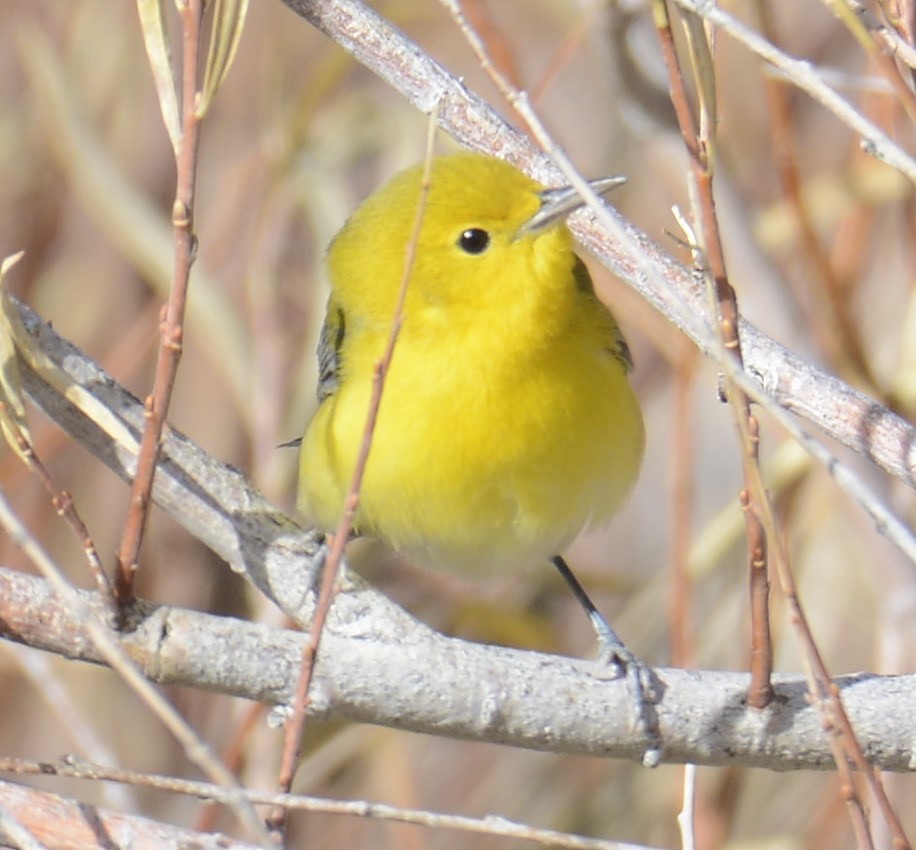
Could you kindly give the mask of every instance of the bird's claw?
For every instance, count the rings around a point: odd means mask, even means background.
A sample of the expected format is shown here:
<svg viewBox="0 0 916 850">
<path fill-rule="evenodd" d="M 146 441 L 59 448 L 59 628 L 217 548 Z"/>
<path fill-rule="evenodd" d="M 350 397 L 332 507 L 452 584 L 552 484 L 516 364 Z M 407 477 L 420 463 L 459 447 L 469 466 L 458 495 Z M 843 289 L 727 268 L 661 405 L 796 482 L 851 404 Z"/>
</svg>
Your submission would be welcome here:
<svg viewBox="0 0 916 850">
<path fill-rule="evenodd" d="M 661 757 L 661 744 L 657 713 L 655 706 L 660 700 L 661 684 L 653 670 L 635 655 L 614 635 L 613 639 L 599 639 L 599 651 L 597 661 L 602 666 L 615 668 L 617 678 L 625 678 L 630 699 L 631 715 L 631 728 L 639 733 L 645 738 L 647 745 L 643 757 L 643 764 L 647 767 L 657 766 Z"/>
</svg>

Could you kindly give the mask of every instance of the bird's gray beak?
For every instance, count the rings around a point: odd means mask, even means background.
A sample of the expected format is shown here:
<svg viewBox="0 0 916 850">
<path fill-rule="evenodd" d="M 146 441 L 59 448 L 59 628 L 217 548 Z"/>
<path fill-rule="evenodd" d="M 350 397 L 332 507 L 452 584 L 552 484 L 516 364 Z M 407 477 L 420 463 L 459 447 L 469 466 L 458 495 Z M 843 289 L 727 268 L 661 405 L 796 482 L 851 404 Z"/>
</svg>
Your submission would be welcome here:
<svg viewBox="0 0 916 850">
<path fill-rule="evenodd" d="M 574 187 L 569 186 L 565 187 L 546 189 L 539 193 L 541 205 L 538 211 L 519 229 L 519 235 L 535 233 L 541 231 L 560 220 L 564 219 L 574 211 L 586 205 L 586 201 L 582 198 Z M 589 181 L 589 185 L 596 194 L 602 195 L 625 182 L 626 177 L 616 176 Z"/>
</svg>

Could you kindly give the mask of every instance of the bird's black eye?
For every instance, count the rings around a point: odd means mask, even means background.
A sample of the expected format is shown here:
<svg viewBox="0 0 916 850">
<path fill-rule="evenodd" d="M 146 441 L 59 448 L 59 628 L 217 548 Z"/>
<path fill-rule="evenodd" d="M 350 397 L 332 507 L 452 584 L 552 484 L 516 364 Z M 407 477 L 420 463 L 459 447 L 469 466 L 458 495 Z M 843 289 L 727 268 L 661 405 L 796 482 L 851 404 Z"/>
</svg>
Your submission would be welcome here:
<svg viewBox="0 0 916 850">
<path fill-rule="evenodd" d="M 477 255 L 483 253 L 487 248 L 490 241 L 490 237 L 488 232 L 482 229 L 476 228 L 469 228 L 462 232 L 457 243 L 460 248 L 468 254 Z"/>
</svg>

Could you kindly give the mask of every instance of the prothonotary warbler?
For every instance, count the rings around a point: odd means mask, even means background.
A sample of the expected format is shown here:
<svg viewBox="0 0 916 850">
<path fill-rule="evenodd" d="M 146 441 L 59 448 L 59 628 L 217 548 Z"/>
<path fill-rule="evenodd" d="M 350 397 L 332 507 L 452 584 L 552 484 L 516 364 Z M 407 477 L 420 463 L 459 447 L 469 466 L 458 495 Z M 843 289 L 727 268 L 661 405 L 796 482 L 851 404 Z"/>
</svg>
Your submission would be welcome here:
<svg viewBox="0 0 916 850">
<path fill-rule="evenodd" d="M 640 408 L 627 376 L 632 364 L 628 346 L 612 314 L 597 297 L 564 220 L 584 203 L 571 188 L 546 189 L 503 161 L 477 154 L 463 153 L 435 158 L 406 292 L 402 324 L 385 384 L 353 526 L 359 534 L 378 537 L 422 565 L 488 574 L 552 559 L 596 622 L 597 615 L 560 555 L 582 530 L 605 524 L 631 491 L 641 465 L 645 435 Z M 340 519 L 366 423 L 375 368 L 388 342 L 421 196 L 422 166 L 399 173 L 358 208 L 329 246 L 326 263 L 331 292 L 319 345 L 319 407 L 301 442 L 298 504 L 302 512 L 327 533 L 334 530 Z M 628 657 L 608 628 L 610 649 L 624 665 Z M 622 181 L 615 178 L 591 184 L 601 192 Z"/>
</svg>

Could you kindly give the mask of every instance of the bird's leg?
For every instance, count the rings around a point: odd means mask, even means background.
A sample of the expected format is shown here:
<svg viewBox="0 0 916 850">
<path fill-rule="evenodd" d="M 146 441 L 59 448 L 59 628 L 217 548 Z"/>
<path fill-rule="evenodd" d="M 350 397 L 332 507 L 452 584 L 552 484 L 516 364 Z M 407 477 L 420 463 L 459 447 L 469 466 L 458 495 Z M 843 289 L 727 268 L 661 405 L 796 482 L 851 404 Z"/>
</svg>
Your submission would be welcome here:
<svg viewBox="0 0 916 850">
<path fill-rule="evenodd" d="M 649 743 L 643 762 L 649 766 L 656 764 L 660 754 L 656 712 L 652 707 L 658 700 L 657 680 L 652 670 L 630 651 L 597 608 L 562 556 L 555 556 L 551 560 L 571 590 L 588 617 L 596 634 L 599 646 L 599 662 L 614 665 L 626 679 L 633 701 L 633 726 L 640 729 L 647 736 Z"/>
</svg>

